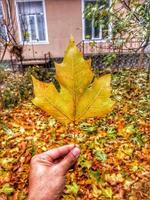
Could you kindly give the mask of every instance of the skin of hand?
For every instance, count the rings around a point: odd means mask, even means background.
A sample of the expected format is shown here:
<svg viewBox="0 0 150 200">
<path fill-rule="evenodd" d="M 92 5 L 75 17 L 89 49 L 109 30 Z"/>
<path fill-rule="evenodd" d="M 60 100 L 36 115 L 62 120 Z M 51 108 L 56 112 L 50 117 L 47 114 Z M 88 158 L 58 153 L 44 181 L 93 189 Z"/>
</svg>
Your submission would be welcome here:
<svg viewBox="0 0 150 200">
<path fill-rule="evenodd" d="M 54 149 L 48 151 L 34 156 L 31 160 L 30 166 L 29 187 L 29 191 L 28 200 L 59 200 L 65 187 L 65 176 L 67 172 L 76 162 L 80 154 L 80 150 L 78 146 L 73 144 L 69 145 L 67 145 Z"/>
</svg>

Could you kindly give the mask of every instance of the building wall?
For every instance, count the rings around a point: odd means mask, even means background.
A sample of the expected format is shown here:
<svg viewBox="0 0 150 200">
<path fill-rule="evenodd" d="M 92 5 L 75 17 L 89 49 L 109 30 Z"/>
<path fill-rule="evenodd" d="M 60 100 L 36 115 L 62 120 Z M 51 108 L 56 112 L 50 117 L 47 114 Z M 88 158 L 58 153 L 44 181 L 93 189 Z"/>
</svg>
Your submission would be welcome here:
<svg viewBox="0 0 150 200">
<path fill-rule="evenodd" d="M 77 44 L 79 42 L 82 40 L 82 15 L 81 4 L 81 0 L 43 0 L 45 1 L 46 15 L 46 20 L 48 32 L 48 42 L 43 44 L 35 44 L 25 45 L 24 48 L 24 57 L 27 58 L 43 58 L 45 53 L 51 52 L 52 57 L 63 57 L 64 53 L 64 51 L 66 48 L 69 41 L 70 36 L 73 35 Z M 16 35 L 18 39 L 18 22 L 16 19 L 15 24 Z M 5 59 L 8 59 L 9 54 L 6 54 Z M 14 12 L 12 17 L 16 17 L 16 13 Z M 16 7 L 14 3 L 14 11 L 16 11 Z"/>
<path fill-rule="evenodd" d="M 25 48 L 25 57 L 29 56 L 29 52 L 31 52 L 30 55 L 32 57 L 43 57 L 43 54 L 49 52 L 49 50 L 52 56 L 53 57 L 63 57 L 64 53 L 64 51 L 68 43 L 70 36 L 73 35 L 77 44 L 79 42 L 82 40 L 82 21 L 81 4 L 81 0 L 69 1 L 71 0 L 45 0 L 46 14 L 47 23 L 48 35 L 48 44 L 39 45 L 35 44 L 34 46 L 30 45 Z M 34 53 L 33 55 L 33 51 L 34 49 Z"/>
<path fill-rule="evenodd" d="M 36 44 L 24 45 L 24 53 L 23 55 L 25 59 L 33 59 L 44 58 L 44 54 L 50 52 L 51 56 L 56 58 L 57 57 L 63 57 L 65 50 L 69 41 L 70 36 L 73 35 L 77 44 L 82 41 L 82 29 L 83 31 L 82 22 L 82 0 L 44 0 L 46 16 L 46 22 L 48 38 L 48 42 L 41 44 Z M 86 42 L 80 44 L 80 50 L 87 54 L 94 53 L 92 54 L 111 52 L 116 51 L 112 48 L 112 44 L 105 41 L 98 41 L 95 46 L 90 42 Z M 20 41 L 19 34 L 19 23 L 17 19 L 16 12 L 16 3 L 15 5 L 16 0 L 10 0 L 11 5 L 10 6 L 12 10 L 11 15 L 12 15 L 12 19 L 14 26 L 14 30 L 15 36 L 17 41 Z M 125 45 L 132 48 L 138 48 L 139 44 L 136 40 Z M 5 4 L 6 0 L 1 0 L 3 1 L 4 9 L 5 13 L 7 13 L 7 7 Z M 8 50 L 4 59 L 8 60 L 10 57 Z M 122 51 L 123 53 L 127 53 L 127 48 L 125 47 Z M 0 52 L 0 58 L 2 53 Z"/>
</svg>

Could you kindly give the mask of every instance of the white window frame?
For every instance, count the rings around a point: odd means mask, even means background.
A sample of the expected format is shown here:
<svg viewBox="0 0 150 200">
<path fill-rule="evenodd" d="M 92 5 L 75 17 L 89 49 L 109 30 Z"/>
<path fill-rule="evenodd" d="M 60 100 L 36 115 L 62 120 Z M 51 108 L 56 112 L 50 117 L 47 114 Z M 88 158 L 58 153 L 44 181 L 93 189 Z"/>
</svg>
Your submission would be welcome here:
<svg viewBox="0 0 150 200">
<path fill-rule="evenodd" d="M 90 39 L 85 38 L 85 20 L 84 13 L 85 5 L 85 1 L 92 1 L 90 0 L 81 0 L 81 4 L 82 18 L 82 39 L 86 42 L 88 42 L 92 40 L 92 41 L 101 42 L 106 42 L 106 39 L 103 39 L 102 36 L 102 29 L 100 26 L 99 38 L 95 38 L 93 37 L 94 33 L 93 25 L 92 26 L 92 38 Z M 113 24 L 109 23 L 108 28 L 108 34 L 110 37 L 109 36 L 110 40 L 112 36 L 112 25 Z M 109 0 L 110 4 L 112 3 L 112 0 Z M 98 0 L 91 0 L 96 2 Z M 94 19 L 92 22 L 92 24 L 94 23 Z"/>
<path fill-rule="evenodd" d="M 29 45 L 35 44 L 36 45 L 45 44 L 49 44 L 48 37 L 48 32 L 47 23 L 47 19 L 45 0 L 15 0 L 16 13 L 18 26 L 19 38 L 21 44 L 23 43 Z M 19 15 L 17 3 L 20 2 L 33 2 L 36 1 L 42 2 L 43 7 L 43 11 L 45 26 L 45 41 L 39 41 L 41 40 L 37 41 L 38 40 L 32 41 L 34 40 L 28 41 L 22 41 L 22 33 L 20 24 Z M 36 29 L 37 35 L 38 33 L 38 32 Z M 37 29 L 37 27 L 35 28 Z M 36 26 L 36 23 L 35 24 Z"/>
</svg>

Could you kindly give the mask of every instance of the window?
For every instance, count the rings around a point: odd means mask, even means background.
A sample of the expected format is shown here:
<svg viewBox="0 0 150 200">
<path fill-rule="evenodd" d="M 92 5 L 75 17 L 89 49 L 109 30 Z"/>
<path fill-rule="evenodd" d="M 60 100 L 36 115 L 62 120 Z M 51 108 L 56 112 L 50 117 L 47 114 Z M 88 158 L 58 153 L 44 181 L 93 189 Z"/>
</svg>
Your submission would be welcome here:
<svg viewBox="0 0 150 200">
<path fill-rule="evenodd" d="M 92 16 L 89 18 L 88 18 L 84 16 L 83 20 L 84 24 L 84 39 L 102 40 L 108 38 L 109 34 L 109 27 L 110 27 L 108 22 L 109 20 L 107 16 L 102 18 L 101 20 L 102 22 L 101 24 L 96 22 L 96 20 Z M 109 0 L 83 0 L 84 2 L 84 11 L 88 10 L 89 6 L 90 7 L 98 6 L 99 9 L 105 9 L 109 7 Z"/>
<path fill-rule="evenodd" d="M 20 27 L 21 31 L 21 35 L 22 41 L 31 42 L 42 42 L 46 41 L 46 28 L 44 14 L 43 1 L 38 1 L 29 1 L 17 2 L 18 13 L 19 17 Z"/>
<path fill-rule="evenodd" d="M 0 1 L 0 40 L 1 40 L 0 42 L 0 44 L 4 39 L 5 42 L 7 40 L 6 31 L 4 23 L 3 12 L 2 1 Z"/>
</svg>

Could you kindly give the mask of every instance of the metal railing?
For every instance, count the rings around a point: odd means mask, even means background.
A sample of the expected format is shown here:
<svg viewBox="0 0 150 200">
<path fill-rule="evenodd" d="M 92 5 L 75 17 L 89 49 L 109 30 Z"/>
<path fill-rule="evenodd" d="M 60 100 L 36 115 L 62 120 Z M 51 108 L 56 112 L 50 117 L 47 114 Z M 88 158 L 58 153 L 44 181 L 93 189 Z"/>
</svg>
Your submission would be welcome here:
<svg viewBox="0 0 150 200">
<path fill-rule="evenodd" d="M 22 60 L 18 60 L 14 57 L 12 55 L 10 60 L 12 71 L 17 71 L 19 69 L 21 71 L 22 71 L 27 67 L 25 66 L 36 65 L 42 65 L 47 68 L 50 68 L 51 66 L 51 55 L 49 51 L 48 53 L 44 54 L 44 56 L 43 57 L 35 58 L 23 58 Z"/>
<path fill-rule="evenodd" d="M 119 53 L 117 54 L 126 53 L 140 53 L 141 49 L 143 43 L 142 43 L 143 41 L 135 39 L 131 40 L 128 42 L 124 41 L 126 40 L 122 38 L 123 39 L 111 40 L 107 41 L 83 40 L 76 45 L 83 54 L 84 55 L 92 54 L 107 53 Z"/>
</svg>

